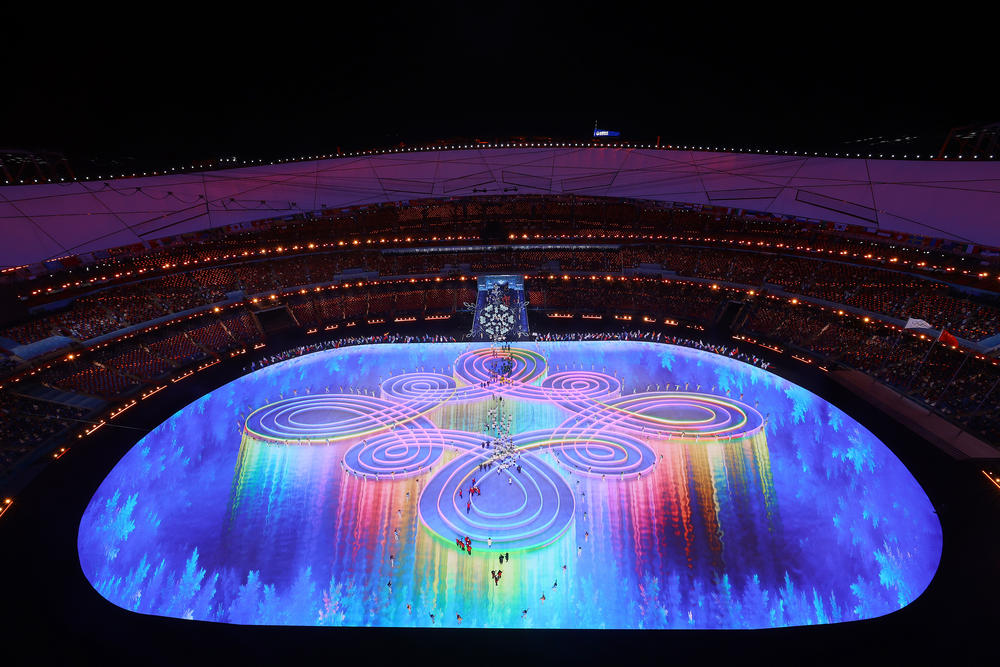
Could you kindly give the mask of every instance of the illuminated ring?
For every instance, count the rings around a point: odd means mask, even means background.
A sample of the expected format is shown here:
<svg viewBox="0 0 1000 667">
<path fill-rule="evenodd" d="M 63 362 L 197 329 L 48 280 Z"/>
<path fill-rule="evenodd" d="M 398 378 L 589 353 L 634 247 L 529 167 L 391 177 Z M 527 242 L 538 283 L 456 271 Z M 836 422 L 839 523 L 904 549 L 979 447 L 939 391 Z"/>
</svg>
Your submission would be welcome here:
<svg viewBox="0 0 1000 667">
<path fill-rule="evenodd" d="M 764 425 L 763 417 L 755 408 L 730 398 L 707 394 L 684 392 L 651 392 L 624 396 L 581 411 L 578 417 L 572 418 L 565 423 L 566 427 L 583 428 L 592 431 L 608 428 L 622 430 L 629 434 L 661 438 L 728 439 L 748 437 L 761 431 Z"/>
<path fill-rule="evenodd" d="M 343 461 L 346 470 L 350 473 L 366 477 L 384 478 L 407 477 L 421 473 L 437 462 L 445 445 L 445 440 L 441 432 L 433 428 L 398 428 L 393 431 L 377 434 L 353 446 L 346 452 Z"/>
<path fill-rule="evenodd" d="M 505 383 L 501 386 L 492 385 L 485 388 L 469 385 L 457 388 L 452 402 L 488 399 L 497 393 L 501 393 L 511 398 L 536 401 L 554 402 L 574 411 L 582 410 L 598 401 L 606 401 L 621 395 L 621 383 L 618 379 L 606 374 L 586 371 L 565 371 L 545 377 L 539 385 L 516 382 Z"/>
<path fill-rule="evenodd" d="M 381 395 L 383 399 L 406 405 L 421 412 L 426 412 L 446 402 L 455 394 L 457 385 L 454 379 L 443 374 L 419 372 L 420 373 L 408 373 L 386 379 L 381 383 Z"/>
<path fill-rule="evenodd" d="M 454 362 L 454 376 L 462 384 L 478 387 L 481 382 L 490 382 L 493 393 L 505 393 L 520 384 L 537 384 L 545 377 L 547 366 L 546 358 L 533 351 L 520 348 L 513 348 L 505 351 L 495 350 L 496 357 L 492 348 L 479 348 L 462 353 Z M 493 372 L 497 365 L 505 361 L 512 361 L 512 370 L 505 381 L 496 381 Z"/>
<path fill-rule="evenodd" d="M 316 444 L 369 436 L 396 426 L 418 420 L 422 424 L 433 427 L 429 421 L 421 418 L 421 412 L 405 405 L 366 395 L 340 394 L 314 394 L 285 399 L 257 409 L 245 420 L 245 432 L 251 437 L 265 441 L 292 444 Z"/>
<path fill-rule="evenodd" d="M 590 371 L 565 371 L 550 375 L 543 380 L 541 385 L 545 393 L 545 398 L 571 409 L 579 409 L 591 405 L 596 401 L 608 401 L 621 396 L 622 384 L 616 377 L 602 373 Z"/>
<path fill-rule="evenodd" d="M 572 522 L 575 510 L 575 499 L 572 491 L 559 472 L 532 455 L 525 455 L 520 459 L 521 473 L 512 468 L 496 473 L 497 468 L 483 472 L 477 468 L 485 459 L 487 453 L 475 449 L 460 455 L 440 469 L 430 480 L 422 492 L 418 504 L 419 515 L 425 527 L 448 543 L 467 536 L 472 540 L 473 548 L 485 549 L 490 538 L 494 548 L 506 551 L 534 549 L 549 545 L 565 534 Z M 467 492 L 474 476 L 481 491 L 481 495 L 469 498 Z M 463 496 L 459 499 L 458 488 L 463 488 Z"/>
<path fill-rule="evenodd" d="M 585 429 L 565 429 L 548 433 L 540 432 L 525 434 L 524 447 L 547 447 L 555 454 L 559 464 L 574 473 L 586 476 L 599 477 L 606 475 L 636 477 L 652 469 L 657 459 L 656 453 L 650 446 L 629 435 L 608 430 L 596 432 Z"/>
</svg>

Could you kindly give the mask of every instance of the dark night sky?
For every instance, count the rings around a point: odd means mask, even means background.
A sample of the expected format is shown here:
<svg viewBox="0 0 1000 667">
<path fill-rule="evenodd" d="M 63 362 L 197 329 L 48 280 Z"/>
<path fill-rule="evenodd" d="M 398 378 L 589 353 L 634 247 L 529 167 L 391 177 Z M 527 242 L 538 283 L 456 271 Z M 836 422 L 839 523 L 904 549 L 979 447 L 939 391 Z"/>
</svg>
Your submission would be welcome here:
<svg viewBox="0 0 1000 667">
<path fill-rule="evenodd" d="M 757 148 L 842 151 L 858 145 L 879 152 L 935 152 L 952 126 L 1000 120 L 990 47 L 976 38 L 943 40 L 933 15 L 920 27 L 848 16 L 818 16 L 814 10 L 720 18 L 721 4 L 697 16 L 623 9 L 613 3 L 569 10 L 508 3 L 495 10 L 470 9 L 470 2 L 431 10 L 417 2 L 397 9 L 381 7 L 364 16 L 311 15 L 254 14 L 249 5 L 231 15 L 207 17 L 202 8 L 162 5 L 77 15 L 11 17 L 0 116 L 0 147 L 65 151 L 78 174 L 105 170 L 156 169 L 224 155 L 247 159 L 270 159 L 453 138 L 549 137 L 565 140 L 586 139 L 596 120 L 633 141 Z M 915 138 L 898 144 L 849 143 L 874 137 Z"/>
</svg>

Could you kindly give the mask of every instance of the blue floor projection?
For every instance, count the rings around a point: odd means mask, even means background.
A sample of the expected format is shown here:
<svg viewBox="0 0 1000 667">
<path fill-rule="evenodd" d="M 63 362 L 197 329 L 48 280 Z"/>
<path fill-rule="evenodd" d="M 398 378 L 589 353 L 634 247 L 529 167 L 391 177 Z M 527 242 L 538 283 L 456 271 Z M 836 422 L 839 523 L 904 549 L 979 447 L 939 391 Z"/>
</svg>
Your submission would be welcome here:
<svg viewBox="0 0 1000 667">
<path fill-rule="evenodd" d="M 510 350 L 463 343 L 376 345 L 330 350 L 275 364 L 229 383 L 183 408 L 140 440 L 111 471 L 91 500 L 79 527 L 78 550 L 84 575 L 102 596 L 120 607 L 144 614 L 240 624 L 415 627 L 574 628 L 757 628 L 832 623 L 877 617 L 905 607 L 924 591 L 937 571 L 942 549 L 941 525 L 924 491 L 890 450 L 849 416 L 820 398 L 762 369 L 707 352 L 657 343 L 617 342 L 516 343 Z"/>
</svg>

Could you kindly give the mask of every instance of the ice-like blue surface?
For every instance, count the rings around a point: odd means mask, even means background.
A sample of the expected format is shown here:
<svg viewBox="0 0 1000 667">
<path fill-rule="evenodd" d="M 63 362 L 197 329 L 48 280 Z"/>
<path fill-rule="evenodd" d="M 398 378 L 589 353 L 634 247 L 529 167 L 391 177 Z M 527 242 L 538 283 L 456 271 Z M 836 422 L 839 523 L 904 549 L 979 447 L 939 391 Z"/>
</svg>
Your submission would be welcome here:
<svg viewBox="0 0 1000 667">
<path fill-rule="evenodd" d="M 385 453 L 363 450 L 356 440 L 316 445 L 261 444 L 243 439 L 243 421 L 256 408 L 306 393 L 376 393 L 389 376 L 418 372 L 452 375 L 452 363 L 469 344 L 380 345 L 332 350 L 276 364 L 225 385 L 185 407 L 139 441 L 103 480 L 83 516 L 77 544 L 83 572 L 97 591 L 116 605 L 142 613 L 244 624 L 611 628 L 752 628 L 837 622 L 883 616 L 912 602 L 929 584 L 941 560 L 941 526 L 922 488 L 890 450 L 844 412 L 805 390 L 756 367 L 701 351 L 651 343 L 579 342 L 528 345 L 547 359 L 549 375 L 569 368 L 618 377 L 624 397 L 670 388 L 741 400 L 767 417 L 765 434 L 730 442 L 643 442 L 661 458 L 639 478 L 586 476 L 578 457 L 556 457 L 553 449 L 532 449 L 534 467 L 514 484 L 499 475 L 482 478 L 481 521 L 531 510 L 523 532 L 545 537 L 514 545 L 509 562 L 499 566 L 497 548 L 478 542 L 469 556 L 445 529 L 466 516 L 466 499 L 436 516 L 438 501 L 420 497 L 425 490 L 454 494 L 433 475 L 451 473 L 472 450 L 449 451 L 449 436 L 413 447 L 421 472 L 365 477 L 387 461 L 409 461 L 403 432 L 383 434 Z M 544 432 L 573 417 L 571 402 L 509 402 L 515 433 Z M 425 412 L 412 426 L 481 434 L 481 415 L 473 403 Z M 505 572 L 497 583 L 489 573 L 499 567 Z"/>
</svg>

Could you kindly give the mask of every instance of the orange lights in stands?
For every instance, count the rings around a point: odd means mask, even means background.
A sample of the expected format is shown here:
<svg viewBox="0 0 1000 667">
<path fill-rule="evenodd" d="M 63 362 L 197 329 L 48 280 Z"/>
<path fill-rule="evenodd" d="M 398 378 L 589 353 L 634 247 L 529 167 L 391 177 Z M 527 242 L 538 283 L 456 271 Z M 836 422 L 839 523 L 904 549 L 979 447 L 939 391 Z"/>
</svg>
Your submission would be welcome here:
<svg viewBox="0 0 1000 667">
<path fill-rule="evenodd" d="M 995 486 L 1000 490 L 1000 475 L 992 475 L 985 470 L 981 470 L 984 476 Z"/>
</svg>

